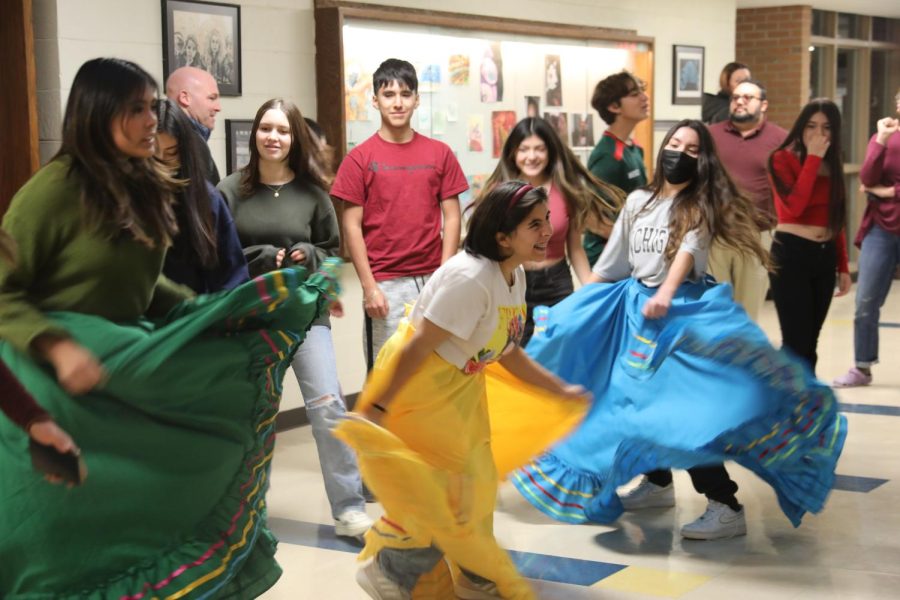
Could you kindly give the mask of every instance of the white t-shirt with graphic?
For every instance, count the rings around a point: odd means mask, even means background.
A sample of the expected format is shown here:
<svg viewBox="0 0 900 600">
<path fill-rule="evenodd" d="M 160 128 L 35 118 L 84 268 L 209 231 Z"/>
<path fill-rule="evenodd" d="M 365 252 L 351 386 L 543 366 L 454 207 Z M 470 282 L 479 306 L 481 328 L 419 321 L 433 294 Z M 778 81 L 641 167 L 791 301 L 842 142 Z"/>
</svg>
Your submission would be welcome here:
<svg viewBox="0 0 900 600">
<path fill-rule="evenodd" d="M 664 281 L 670 267 L 665 258 L 665 252 L 669 237 L 669 219 L 673 198 L 657 198 L 647 207 L 652 192 L 640 188 L 629 194 L 625 205 L 614 226 L 608 242 L 593 268 L 595 274 L 607 281 L 618 281 L 632 276 L 648 287 L 659 287 Z M 688 276 L 690 281 L 698 281 L 704 277 L 707 267 L 710 239 L 708 233 L 695 229 L 686 233 L 678 250 L 691 253 L 694 260 L 692 269 Z"/>
<path fill-rule="evenodd" d="M 511 344 L 521 341 L 526 314 L 524 269 L 520 266 L 514 272 L 513 286 L 508 285 L 497 262 L 483 257 L 475 257 L 466 252 L 460 252 L 449 260 L 434 273 L 420 294 L 410 314 L 410 320 L 414 325 L 423 318 L 452 333 L 451 337 L 440 344 L 436 350 L 438 355 L 467 373 L 479 372 L 487 363 L 498 360 Z"/>
</svg>

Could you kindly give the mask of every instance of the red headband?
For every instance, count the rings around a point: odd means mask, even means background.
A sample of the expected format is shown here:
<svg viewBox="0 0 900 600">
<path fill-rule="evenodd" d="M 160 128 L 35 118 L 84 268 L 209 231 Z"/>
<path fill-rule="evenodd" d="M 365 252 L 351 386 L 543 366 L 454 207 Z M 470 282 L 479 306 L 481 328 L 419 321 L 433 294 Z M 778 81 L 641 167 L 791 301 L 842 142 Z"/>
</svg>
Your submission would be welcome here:
<svg viewBox="0 0 900 600">
<path fill-rule="evenodd" d="M 517 190 L 512 197 L 507 207 L 507 211 L 511 210 L 515 205 L 525 194 L 534 189 L 533 185 L 525 184 Z"/>
</svg>

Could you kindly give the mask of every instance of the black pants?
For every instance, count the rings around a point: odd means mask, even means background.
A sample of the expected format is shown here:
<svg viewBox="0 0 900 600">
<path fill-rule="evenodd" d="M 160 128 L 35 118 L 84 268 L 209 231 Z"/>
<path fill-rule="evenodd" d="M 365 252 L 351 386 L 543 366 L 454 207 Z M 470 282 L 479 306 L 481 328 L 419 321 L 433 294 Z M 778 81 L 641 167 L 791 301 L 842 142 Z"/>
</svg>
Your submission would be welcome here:
<svg viewBox="0 0 900 600">
<path fill-rule="evenodd" d="M 723 464 L 702 466 L 687 469 L 695 490 L 709 499 L 722 503 L 737 511 L 741 509 L 741 504 L 736 500 L 737 484 L 730 478 Z M 670 470 L 657 470 L 646 474 L 648 481 L 663 488 L 672 483 L 672 474 Z"/>
<path fill-rule="evenodd" d="M 819 335 L 833 297 L 836 279 L 837 254 L 835 241 L 815 242 L 792 234 L 776 231 L 772 248 L 772 256 L 776 271 L 770 275 L 771 287 L 780 325 L 783 346 L 807 361 L 814 372 L 817 361 L 817 344 Z"/>
<path fill-rule="evenodd" d="M 553 306 L 574 292 L 574 286 L 568 261 L 564 259 L 555 264 L 543 269 L 531 270 L 526 270 L 526 293 L 527 315 L 521 346 L 524 347 L 533 334 L 534 327 L 533 310 L 538 305 Z"/>
</svg>

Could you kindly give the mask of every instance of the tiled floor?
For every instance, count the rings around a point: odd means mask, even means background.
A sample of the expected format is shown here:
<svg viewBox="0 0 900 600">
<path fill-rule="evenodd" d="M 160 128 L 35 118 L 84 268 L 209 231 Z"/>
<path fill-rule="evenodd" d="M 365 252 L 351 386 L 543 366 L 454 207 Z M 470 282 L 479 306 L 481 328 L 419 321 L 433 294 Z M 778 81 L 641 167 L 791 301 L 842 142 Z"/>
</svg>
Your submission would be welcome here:
<svg viewBox="0 0 900 600">
<path fill-rule="evenodd" d="M 613 527 L 594 525 L 573 526 L 552 521 L 528 505 L 509 485 L 501 488 L 496 519 L 497 538 L 511 551 L 522 572 L 533 578 L 541 598 L 631 600 L 658 598 L 753 600 L 888 599 L 900 596 L 900 437 L 900 286 L 896 282 L 882 316 L 881 341 L 882 363 L 875 368 L 875 383 L 870 387 L 839 391 L 840 400 L 847 405 L 849 435 L 837 472 L 843 476 L 822 514 L 810 516 L 795 530 L 779 510 L 772 490 L 749 472 L 733 465 L 731 472 L 740 486 L 739 498 L 746 505 L 749 534 L 744 538 L 713 542 L 683 541 L 677 533 L 679 525 L 696 517 L 706 506 L 683 472 L 676 474 L 677 507 L 627 516 Z M 281 540 L 277 557 L 285 571 L 281 581 L 263 597 L 268 600 L 364 600 L 367 596 L 357 588 L 353 578 L 356 566 L 353 546 L 334 538 L 310 430 L 302 428 L 279 435 L 269 502 L 272 527 Z M 819 375 L 828 382 L 851 365 L 853 296 L 834 301 L 819 345 Z M 760 320 L 774 342 L 779 343 L 774 307 L 769 302 Z M 371 516 L 379 515 L 378 505 L 368 505 Z"/>
</svg>

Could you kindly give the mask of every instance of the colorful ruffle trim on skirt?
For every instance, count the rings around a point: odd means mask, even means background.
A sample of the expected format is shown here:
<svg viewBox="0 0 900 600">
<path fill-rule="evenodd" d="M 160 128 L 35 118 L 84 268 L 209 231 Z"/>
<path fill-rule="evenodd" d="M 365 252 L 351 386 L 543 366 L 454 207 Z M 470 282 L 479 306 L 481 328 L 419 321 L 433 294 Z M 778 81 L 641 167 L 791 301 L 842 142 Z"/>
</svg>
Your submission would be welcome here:
<svg viewBox="0 0 900 600">
<path fill-rule="evenodd" d="M 631 279 L 612 284 L 587 285 L 550 310 L 547 329 L 533 338 L 526 350 L 539 362 L 564 379 L 584 385 L 594 393 L 595 400 L 586 419 L 574 433 L 539 458 L 516 470 L 509 478 L 526 499 L 549 516 L 565 522 L 612 522 L 624 511 L 615 491 L 636 476 L 656 469 L 683 468 L 732 460 L 753 471 L 773 487 L 783 512 L 796 527 L 806 512 L 820 512 L 834 483 L 834 470 L 847 434 L 847 424 L 830 387 L 817 380 L 804 362 L 772 347 L 762 332 L 731 299 L 731 287 L 703 282 L 682 284 L 666 318 L 646 321 L 639 311 L 655 291 Z"/>
<path fill-rule="evenodd" d="M 196 298 L 173 309 L 163 321 L 119 324 L 85 314 L 59 313 L 50 316 L 100 359 L 110 377 L 103 387 L 83 396 L 70 397 L 57 385 L 53 372 L 0 342 L 0 357 L 79 445 L 89 473 L 83 485 L 72 489 L 48 484 L 30 466 L 27 437 L 9 423 L 0 423 L 0 556 L 0 596 L 8 600 L 39 599 L 95 599 L 146 600 L 153 598 L 252 598 L 274 585 L 281 571 L 274 559 L 276 541 L 266 525 L 266 498 L 283 377 L 292 356 L 310 326 L 336 292 L 337 260 L 328 260 L 319 272 L 307 278 L 302 268 L 271 272 L 231 291 Z"/>
</svg>

